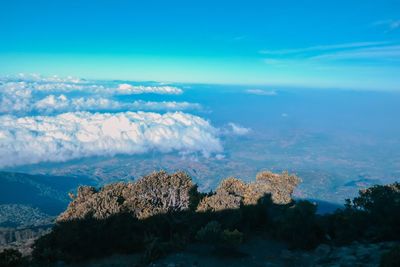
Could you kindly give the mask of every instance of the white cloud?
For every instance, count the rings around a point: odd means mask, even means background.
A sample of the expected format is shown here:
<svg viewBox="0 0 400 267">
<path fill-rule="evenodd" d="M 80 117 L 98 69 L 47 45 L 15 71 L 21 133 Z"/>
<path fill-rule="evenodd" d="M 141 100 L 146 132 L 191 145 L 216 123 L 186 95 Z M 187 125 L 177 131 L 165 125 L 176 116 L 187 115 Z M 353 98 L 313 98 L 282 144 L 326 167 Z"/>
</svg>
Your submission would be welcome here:
<svg viewBox="0 0 400 267">
<path fill-rule="evenodd" d="M 23 112 L 29 109 L 32 96 L 32 93 L 25 82 L 13 82 L 1 83 L 0 81 L 0 113 Z"/>
<path fill-rule="evenodd" d="M 66 113 L 55 116 L 35 116 L 18 118 L 14 116 L 6 115 L 0 116 L 0 167 L 28 164 L 32 164 L 40 162 L 59 162 L 83 157 L 122 154 L 132 154 L 145 153 L 151 151 L 168 152 L 177 151 L 183 153 L 201 153 L 205 156 L 223 151 L 218 135 L 218 131 L 207 121 L 199 117 L 180 112 L 161 114 L 147 112 L 126 112 L 113 114 L 107 113 L 103 114 L 99 113 L 76 112 L 74 113 Z M 231 126 L 234 132 L 241 133 L 246 132 L 245 128 Z"/>
<path fill-rule="evenodd" d="M 142 110 L 172 110 L 176 111 L 183 110 L 201 110 L 202 108 L 201 104 L 195 103 L 186 102 L 166 101 L 157 102 L 149 101 L 145 101 L 139 100 L 134 102 L 129 106 L 133 109 Z"/>
<path fill-rule="evenodd" d="M 30 74 L 20 73 L 14 76 L 7 76 L 6 78 L 10 80 L 20 80 L 32 82 L 42 82 L 69 83 L 82 83 L 86 81 L 77 77 L 69 76 L 65 77 L 61 77 L 57 75 L 49 76 L 43 76 L 39 74 L 32 73 Z"/>
<path fill-rule="evenodd" d="M 66 96 L 62 94 L 58 96 L 53 95 L 49 95 L 33 104 L 33 109 L 41 113 L 49 114 L 54 113 L 66 112 L 71 111 L 92 111 L 121 110 L 130 107 L 126 104 L 121 102 L 99 97 L 98 98 L 88 97 L 79 97 L 70 99 Z"/>
<path fill-rule="evenodd" d="M 333 44 L 327 45 L 321 45 L 299 48 L 286 49 L 274 50 L 263 50 L 259 51 L 260 54 L 271 55 L 282 55 L 297 54 L 309 52 L 328 51 L 334 50 L 353 49 L 368 47 L 372 47 L 387 44 L 387 42 L 356 42 L 354 43 Z"/>
<path fill-rule="evenodd" d="M 38 75 L 25 75 L 21 74 L 16 77 L 7 77 L 0 80 L 0 114 L 12 114 L 22 116 L 28 115 L 32 112 L 41 113 L 47 115 L 54 113 L 73 111 L 109 111 L 144 110 L 157 110 L 170 111 L 197 110 L 201 109 L 201 105 L 196 103 L 169 101 L 164 101 L 158 102 L 137 100 L 133 102 L 119 101 L 113 99 L 116 95 L 152 93 L 157 94 L 179 94 L 183 91 L 177 87 L 165 86 L 134 86 L 126 84 L 115 85 L 99 82 L 95 83 L 75 78 L 69 77 L 63 79 L 56 76 L 48 78 L 44 78 Z"/>
<path fill-rule="evenodd" d="M 275 91 L 270 91 L 259 89 L 249 89 L 245 91 L 249 94 L 259 95 L 268 96 L 273 96 L 277 95 L 277 92 Z"/>
<path fill-rule="evenodd" d="M 51 112 L 55 110 L 59 110 L 63 109 L 63 110 L 69 107 L 68 99 L 65 95 L 61 95 L 57 97 L 53 95 L 50 95 L 38 101 L 34 104 L 35 108 L 42 111 Z"/>
<path fill-rule="evenodd" d="M 395 20 L 391 19 L 389 20 L 385 20 L 377 21 L 372 24 L 374 26 L 382 26 L 387 29 L 386 30 L 385 32 L 387 33 L 395 30 L 400 29 L 400 20 Z"/>
<path fill-rule="evenodd" d="M 249 134 L 251 131 L 251 129 L 249 128 L 247 128 L 231 122 L 232 123 L 228 123 L 226 128 L 222 130 L 222 134 L 229 135 L 237 135 L 241 136 Z"/>
<path fill-rule="evenodd" d="M 135 86 L 128 84 L 120 84 L 118 87 L 117 92 L 120 94 L 141 94 L 145 93 L 164 94 L 173 94 L 177 95 L 183 93 L 182 89 L 176 87 L 170 86 Z"/>
<path fill-rule="evenodd" d="M 150 111 L 172 111 L 195 110 L 199 110 L 202 108 L 200 104 L 196 103 L 169 101 L 163 101 L 159 102 L 138 100 L 131 103 L 127 102 L 121 102 L 112 100 L 105 98 L 81 97 L 68 99 L 65 95 L 56 96 L 54 95 L 50 95 L 34 103 L 34 107 L 33 110 L 47 114 L 74 111 L 115 111 L 132 110 L 139 111 L 137 110 Z"/>
<path fill-rule="evenodd" d="M 303 48 L 298 48 L 283 50 L 276 50 L 260 51 L 261 54 L 265 54 L 267 58 L 263 59 L 266 64 L 277 66 L 293 66 L 300 63 L 316 64 L 317 63 L 328 63 L 333 60 L 337 61 L 342 60 L 366 60 L 375 61 L 379 60 L 390 61 L 399 60 L 400 56 L 400 45 L 394 42 L 362 42 L 358 43 L 341 44 L 320 46 L 315 46 Z M 393 22 L 393 27 L 400 27 L 400 22 Z"/>
<path fill-rule="evenodd" d="M 226 158 L 226 156 L 222 154 L 216 154 L 215 157 L 217 160 L 222 160 Z"/>
<path fill-rule="evenodd" d="M 312 60 L 351 60 L 355 59 L 364 60 L 388 60 L 392 61 L 400 59 L 400 45 L 391 45 L 389 46 L 383 46 L 363 48 L 358 49 L 354 50 L 333 52 L 331 53 L 327 53 L 311 57 Z"/>
<path fill-rule="evenodd" d="M 95 93 L 110 94 L 113 92 L 112 89 L 107 88 L 103 85 L 89 84 L 64 83 L 31 83 L 30 86 L 32 91 L 37 92 L 59 93 L 80 92 L 90 93 L 94 94 Z"/>
<path fill-rule="evenodd" d="M 30 95 L 37 94 L 77 93 L 101 95 L 102 97 L 117 95 L 142 94 L 170 94 L 177 95 L 183 93 L 182 89 L 172 86 L 160 85 L 162 86 L 150 86 L 123 84 L 117 84 L 110 82 L 88 81 L 70 77 L 64 78 L 59 78 L 58 76 L 48 77 L 44 77 L 37 75 L 27 75 L 21 74 L 14 77 L 7 77 L 0 79 L 0 97 L 11 99 L 11 95 L 18 91 L 24 91 L 29 93 Z"/>
</svg>

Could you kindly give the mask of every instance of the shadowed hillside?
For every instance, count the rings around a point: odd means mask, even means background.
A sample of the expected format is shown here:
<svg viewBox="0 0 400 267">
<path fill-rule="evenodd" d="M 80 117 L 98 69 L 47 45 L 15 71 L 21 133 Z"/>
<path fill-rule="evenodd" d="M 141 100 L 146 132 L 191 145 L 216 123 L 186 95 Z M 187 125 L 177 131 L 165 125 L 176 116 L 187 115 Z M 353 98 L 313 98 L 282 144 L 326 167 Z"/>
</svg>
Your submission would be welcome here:
<svg viewBox="0 0 400 267">
<path fill-rule="evenodd" d="M 92 187 L 80 187 L 76 196 L 71 195 L 72 200 L 66 211 L 59 216 L 56 224 L 50 233 L 35 241 L 31 264 L 41 266 L 59 261 L 73 263 L 102 258 L 117 254 L 140 254 L 138 263 L 145 265 L 167 256 L 194 246 L 202 245 L 209 248 L 210 258 L 215 256 L 225 259 L 239 259 L 250 257 L 255 251 L 244 253 L 242 248 L 247 244 L 254 244 L 254 240 L 263 243 L 272 241 L 289 249 L 286 255 L 275 255 L 275 260 L 281 261 L 286 256 L 294 261 L 287 266 L 315 266 L 306 264 L 313 262 L 323 266 L 343 261 L 372 263 L 367 266 L 377 266 L 380 254 L 393 248 L 400 238 L 400 185 L 375 186 L 360 192 L 359 196 L 346 202 L 346 207 L 331 214 L 323 215 L 316 214 L 317 206 L 309 201 L 295 201 L 290 197 L 299 180 L 296 176 L 287 173 L 275 174 L 268 172 L 259 173 L 254 182 L 247 183 L 235 178 L 224 179 L 215 192 L 201 193 L 188 175 L 182 172 L 171 174 L 159 172 L 145 176 L 136 182 L 111 184 L 99 189 Z M 352 246 L 361 253 L 368 251 L 369 256 L 348 258 L 346 250 L 340 251 L 341 246 Z M 396 251 L 385 254 L 387 262 L 395 261 Z M 373 243 L 382 244 L 378 246 L 366 247 Z"/>
</svg>

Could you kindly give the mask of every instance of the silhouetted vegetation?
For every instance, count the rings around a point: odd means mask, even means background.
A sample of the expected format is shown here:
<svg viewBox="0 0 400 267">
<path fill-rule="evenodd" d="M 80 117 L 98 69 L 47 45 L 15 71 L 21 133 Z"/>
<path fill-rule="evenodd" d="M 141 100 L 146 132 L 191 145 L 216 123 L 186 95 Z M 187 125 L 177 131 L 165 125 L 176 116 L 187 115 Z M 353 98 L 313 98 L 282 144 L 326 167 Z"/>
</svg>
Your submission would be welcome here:
<svg viewBox="0 0 400 267">
<path fill-rule="evenodd" d="M 5 249 L 4 251 L 0 253 L 0 266 L 3 267 L 15 267 L 20 266 L 23 262 L 22 254 L 18 251 L 13 249 Z"/>
<path fill-rule="evenodd" d="M 400 246 L 396 246 L 389 251 L 382 255 L 381 260 L 380 267 L 396 267 L 400 266 Z"/>
<path fill-rule="evenodd" d="M 325 221 L 326 231 L 338 244 L 348 243 L 355 240 L 373 242 L 393 240 L 400 240 L 400 183 L 395 183 L 390 185 L 377 185 L 359 192 L 359 196 L 352 200 L 346 200 L 346 204 L 344 209 L 338 209 L 335 213 L 326 216 Z"/>
<path fill-rule="evenodd" d="M 317 246 L 323 240 L 324 234 L 318 222 L 318 218 L 316 215 L 316 205 L 313 204 L 307 201 L 298 201 L 293 205 L 285 209 L 275 222 L 275 236 L 279 239 L 286 241 L 291 248 L 311 249 Z"/>
<path fill-rule="evenodd" d="M 197 187 L 191 185 L 184 174 L 173 175 L 175 185 L 182 179 L 186 188 L 182 192 L 177 186 L 167 196 L 152 190 L 155 199 L 162 201 L 167 200 L 164 204 L 157 202 L 161 213 L 154 213 L 148 209 L 145 213 L 153 216 L 135 217 L 130 210 L 134 210 L 138 214 L 144 214 L 136 206 L 124 211 L 115 212 L 101 218 L 92 216 L 84 210 L 85 204 L 84 200 L 93 201 L 90 197 L 95 196 L 98 202 L 94 204 L 99 206 L 101 202 L 95 192 L 111 192 L 90 190 L 88 195 L 83 194 L 74 200 L 75 209 L 79 204 L 79 214 L 87 214 L 83 217 L 76 217 L 73 210 L 68 210 L 54 227 L 52 232 L 38 239 L 34 246 L 33 257 L 35 261 L 42 262 L 63 261 L 70 262 L 102 257 L 116 253 L 142 252 L 143 262 L 148 263 L 170 252 L 183 249 L 188 243 L 199 242 L 211 244 L 224 255 L 234 256 L 237 247 L 246 239 L 256 234 L 285 241 L 291 249 L 312 249 L 324 242 L 331 242 L 341 244 L 359 240 L 371 242 L 390 240 L 399 240 L 400 210 L 400 189 L 399 184 L 376 186 L 360 192 L 359 196 L 347 202 L 345 207 L 332 214 L 322 216 L 316 214 L 316 205 L 307 201 L 288 201 L 284 195 L 278 195 L 279 176 L 264 173 L 258 182 L 263 187 L 269 187 L 268 177 L 273 177 L 275 197 L 264 189 L 264 195 L 257 198 L 257 202 L 247 193 L 256 191 L 255 185 L 248 186 L 239 180 L 231 178 L 221 184 L 216 193 L 205 194 L 197 192 Z M 396 261 L 396 251 L 382 259 L 382 262 Z M 176 195 L 180 200 L 184 209 L 178 209 L 175 200 Z M 284 174 L 288 181 L 298 182 L 291 175 Z M 145 208 L 149 209 L 150 197 L 146 196 Z M 284 199 L 284 203 L 274 203 L 274 199 Z M 145 192 L 137 186 L 131 186 L 138 192 Z M 151 183 L 142 182 L 151 191 Z M 244 201 L 251 198 L 251 204 L 245 204 Z M 135 201 L 139 201 L 138 195 L 134 197 Z M 65 215 L 69 213 L 70 219 L 66 219 Z M 119 184 L 118 188 L 128 188 Z M 164 172 L 162 177 L 169 177 Z M 131 193 L 123 191 L 126 196 Z M 169 204 L 173 209 L 166 208 Z M 224 202 L 224 196 L 229 200 Z"/>
</svg>

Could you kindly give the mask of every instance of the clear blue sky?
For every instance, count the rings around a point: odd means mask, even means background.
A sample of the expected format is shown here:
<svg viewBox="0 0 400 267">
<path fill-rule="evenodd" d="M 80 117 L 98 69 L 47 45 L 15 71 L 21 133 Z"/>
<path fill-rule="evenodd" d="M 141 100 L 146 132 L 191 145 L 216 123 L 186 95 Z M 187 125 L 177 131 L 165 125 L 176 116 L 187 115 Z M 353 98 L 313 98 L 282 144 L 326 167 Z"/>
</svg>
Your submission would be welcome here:
<svg viewBox="0 0 400 267">
<path fill-rule="evenodd" d="M 33 1 L 1 0 L 0 5 L 0 74 L 29 73 L 68 75 L 90 78 L 143 80 L 261 85 L 295 85 L 299 86 L 387 90 L 400 90 L 400 1 L 376 0 L 294 1 L 211 1 L 207 0 L 197 1 L 154 1 L 88 0 L 77 1 L 37 0 Z"/>
</svg>

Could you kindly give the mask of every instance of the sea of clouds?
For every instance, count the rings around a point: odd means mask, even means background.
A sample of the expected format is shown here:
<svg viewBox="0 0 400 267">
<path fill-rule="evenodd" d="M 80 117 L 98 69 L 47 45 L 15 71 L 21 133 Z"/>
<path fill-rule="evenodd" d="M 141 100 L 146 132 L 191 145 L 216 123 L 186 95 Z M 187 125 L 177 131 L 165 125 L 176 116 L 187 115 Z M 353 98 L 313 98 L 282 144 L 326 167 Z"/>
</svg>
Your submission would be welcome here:
<svg viewBox="0 0 400 267">
<path fill-rule="evenodd" d="M 177 152 L 181 154 L 191 154 L 220 159 L 224 157 L 221 136 L 234 135 L 240 136 L 248 134 L 251 130 L 230 122 L 220 129 L 215 127 L 206 119 L 187 112 L 203 110 L 202 104 L 183 101 L 147 101 L 140 99 L 141 95 L 148 94 L 167 95 L 171 96 L 184 94 L 183 89 L 168 85 L 141 85 L 126 83 L 85 80 L 71 77 L 61 78 L 57 76 L 47 77 L 36 75 L 19 75 L 0 78 L 0 168 L 45 162 L 60 162 L 92 156 L 113 156 L 119 154 L 141 154 L 155 151 L 160 153 Z M 125 100 L 131 98 L 126 96 L 134 96 L 134 100 Z"/>
<path fill-rule="evenodd" d="M 6 115 L 0 117 L 0 166 L 8 166 L 53 161 L 64 161 L 83 157 L 96 156 L 112 156 L 116 154 L 136 154 L 151 151 L 167 152 L 178 151 L 185 153 L 194 153 L 198 152 L 207 157 L 213 153 L 222 151 L 222 146 L 218 137 L 217 129 L 211 126 L 209 122 L 197 116 L 179 112 L 161 114 L 149 112 L 133 112 L 112 113 L 69 112 L 54 116 L 44 116 L 18 117 Z"/>
<path fill-rule="evenodd" d="M 178 110 L 201 110 L 201 104 L 194 103 L 170 101 L 152 102 L 137 100 L 133 102 L 123 102 L 115 99 L 116 96 L 138 95 L 145 94 L 172 95 L 179 95 L 183 93 L 182 89 L 172 86 L 149 86 L 100 82 L 96 81 L 88 81 L 70 77 L 68 78 L 47 77 L 19 75 L 21 76 L 11 77 L 0 79 L 0 114 L 9 114 L 28 115 L 33 112 L 49 114 L 72 111 L 121 111 L 128 110 L 132 111 L 139 110 L 167 110 L 171 111 Z"/>
<path fill-rule="evenodd" d="M 122 101 L 117 96 L 151 94 L 183 95 L 183 90 L 177 87 L 162 85 L 136 85 L 125 83 L 111 83 L 84 80 L 76 78 L 44 77 L 36 75 L 19 75 L 0 79 L 0 167 L 13 166 L 43 162 L 56 162 L 92 156 L 145 153 L 151 151 L 189 153 L 201 154 L 207 157 L 222 150 L 218 129 L 212 126 L 208 120 L 182 111 L 199 110 L 203 107 L 197 103 L 173 101 L 146 101 L 139 99 L 132 101 Z"/>
</svg>

